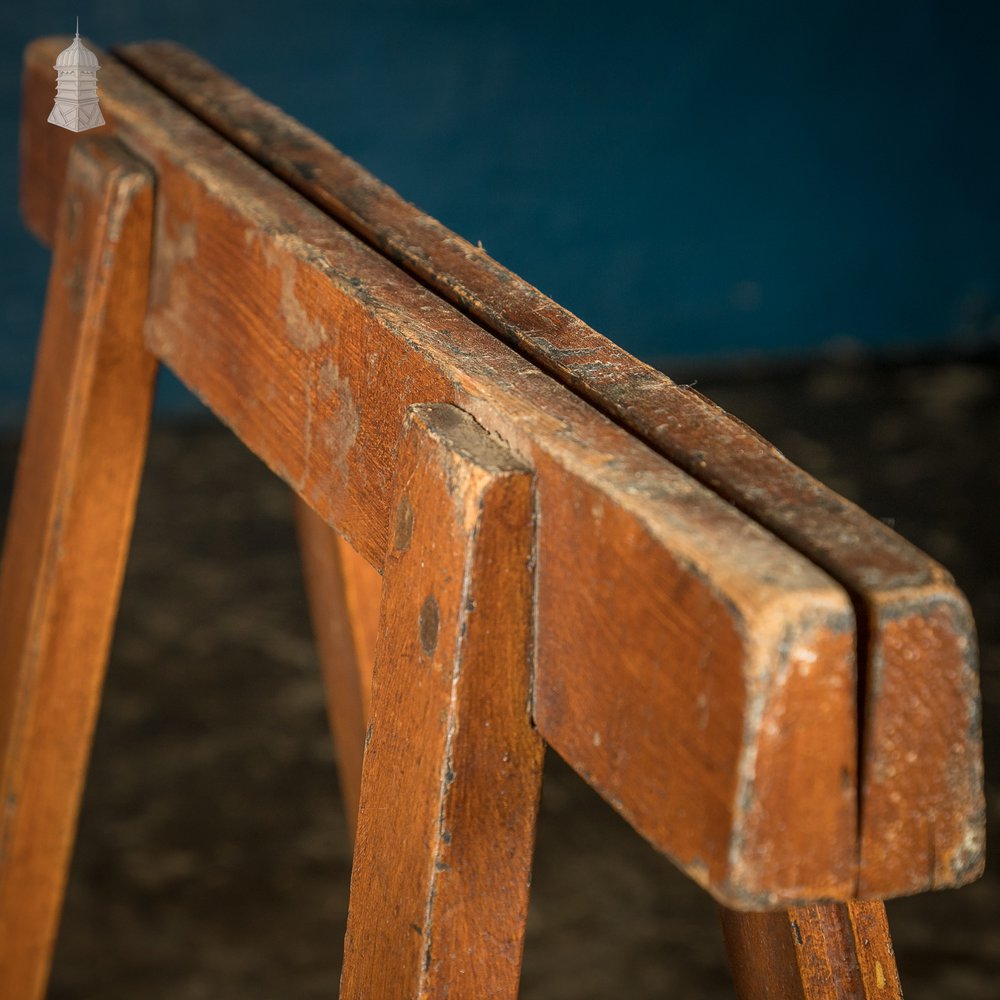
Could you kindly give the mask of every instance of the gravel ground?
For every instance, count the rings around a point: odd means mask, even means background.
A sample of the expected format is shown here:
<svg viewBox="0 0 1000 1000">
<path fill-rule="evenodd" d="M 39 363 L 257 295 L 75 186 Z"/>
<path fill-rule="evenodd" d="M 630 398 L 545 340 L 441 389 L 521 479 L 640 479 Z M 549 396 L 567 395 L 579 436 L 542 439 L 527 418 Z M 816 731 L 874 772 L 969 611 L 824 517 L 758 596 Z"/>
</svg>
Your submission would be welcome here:
<svg viewBox="0 0 1000 1000">
<path fill-rule="evenodd" d="M 54 1000 L 202 1000 L 302 1000 L 335 997 L 347 904 L 349 854 L 285 488 L 219 426 L 157 428 L 151 449 L 50 991 Z M 888 365 L 841 363 L 704 380 L 697 387 L 756 427 L 800 464 L 895 527 L 949 567 L 972 600 L 981 632 L 991 844 L 997 847 L 1000 704 L 1000 602 L 996 500 L 1000 493 L 1000 357 Z M 589 1000 L 595 998 L 732 997 L 715 911 L 709 899 L 656 854 L 551 754 L 543 799 L 522 991 L 525 1000 Z M 997 998 L 1000 987 L 1000 880 L 992 866 L 974 887 L 890 903 L 889 909 L 906 996 L 917 998 Z M 0 447 L 0 486 L 10 487 L 14 447 Z"/>
</svg>

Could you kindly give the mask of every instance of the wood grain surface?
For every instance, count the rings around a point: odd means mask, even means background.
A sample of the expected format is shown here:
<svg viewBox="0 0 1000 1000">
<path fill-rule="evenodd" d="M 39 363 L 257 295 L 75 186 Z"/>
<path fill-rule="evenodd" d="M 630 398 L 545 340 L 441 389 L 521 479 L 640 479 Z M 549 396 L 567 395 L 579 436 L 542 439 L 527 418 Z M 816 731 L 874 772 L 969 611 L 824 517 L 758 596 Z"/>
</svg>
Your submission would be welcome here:
<svg viewBox="0 0 1000 1000">
<path fill-rule="evenodd" d="M 449 405 L 411 406 L 400 450 L 393 504 L 395 528 L 385 562 L 384 591 L 373 682 L 373 709 L 365 758 L 341 992 L 342 998 L 513 998 L 517 995 L 542 763 L 542 742 L 528 717 L 532 656 L 535 511 L 532 473 L 468 415 Z"/>
<path fill-rule="evenodd" d="M 320 137 L 180 46 L 158 41 L 125 47 L 119 54 L 129 64 L 385 256 L 572 389 L 590 403 L 810 558 L 844 586 L 857 610 L 860 678 L 860 892 L 876 896 L 960 884 L 982 872 L 984 815 L 975 633 L 967 605 L 945 571 L 892 531 L 787 461 L 773 446 L 697 392 L 642 364 L 471 244 L 415 208 Z"/>
<path fill-rule="evenodd" d="M 74 144 L 64 188 L 51 192 L 60 212 L 40 347 L 0 571 L 0 741 L 3 807 L 0 817 L 0 997 L 36 1000 L 44 994 L 124 567 L 146 444 L 156 364 L 141 340 L 148 293 L 153 216 L 153 187 L 150 172 L 113 139 L 88 137 Z"/>
<path fill-rule="evenodd" d="M 336 751 L 337 767 L 348 826 L 353 838 L 360 797 L 360 781 L 366 729 L 370 712 L 371 684 L 382 581 L 380 575 L 304 503 L 295 498 L 295 515 L 311 617 L 327 698 L 327 709 Z"/>
<path fill-rule="evenodd" d="M 901 1000 L 902 994 L 884 908 L 879 901 L 857 901 L 844 904 L 822 904 L 769 913 L 740 913 L 722 910 L 722 921 L 727 950 L 739 1000 Z"/>
<path fill-rule="evenodd" d="M 146 342 L 275 471 L 372 564 L 381 568 L 390 534 L 389 500 L 404 413 L 413 402 L 456 403 L 535 471 L 538 497 L 538 632 L 534 711 L 541 732 L 635 827 L 722 901 L 741 908 L 849 896 L 857 889 L 855 626 L 848 597 L 827 575 L 390 263 L 110 56 L 102 56 L 102 105 L 106 119 L 157 171 L 156 240 Z M 47 101 L 53 59 L 63 39 L 35 42 L 26 53 L 23 179 L 25 215 L 44 236 L 45 218 L 34 209 L 61 189 L 60 149 L 36 110 Z M 609 613 L 610 594 L 622 614 Z"/>
</svg>

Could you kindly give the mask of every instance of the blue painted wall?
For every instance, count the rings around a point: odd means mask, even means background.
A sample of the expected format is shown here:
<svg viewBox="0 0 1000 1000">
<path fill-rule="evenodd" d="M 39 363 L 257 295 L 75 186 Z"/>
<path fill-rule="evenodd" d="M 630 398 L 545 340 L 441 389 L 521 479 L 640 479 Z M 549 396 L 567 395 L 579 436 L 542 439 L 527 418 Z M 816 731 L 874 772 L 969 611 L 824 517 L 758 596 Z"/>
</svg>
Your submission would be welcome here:
<svg viewBox="0 0 1000 1000">
<path fill-rule="evenodd" d="M 0 423 L 15 423 L 23 410 L 48 258 L 23 232 L 16 209 L 16 130 L 20 50 L 32 36 L 69 32 L 78 12 L 84 34 L 102 45 L 166 36 L 187 44 L 324 135 L 400 191 L 635 353 L 648 358 L 808 352 L 844 340 L 869 345 L 952 342 L 995 336 L 1000 326 L 1000 209 L 998 113 L 1000 86 L 1000 4 L 907 2 L 627 4 L 384 0 L 299 4 L 257 0 L 183 1 L 159 5 L 120 0 L 31 3 L 14 0 L 0 12 L 0 247 Z"/>
</svg>

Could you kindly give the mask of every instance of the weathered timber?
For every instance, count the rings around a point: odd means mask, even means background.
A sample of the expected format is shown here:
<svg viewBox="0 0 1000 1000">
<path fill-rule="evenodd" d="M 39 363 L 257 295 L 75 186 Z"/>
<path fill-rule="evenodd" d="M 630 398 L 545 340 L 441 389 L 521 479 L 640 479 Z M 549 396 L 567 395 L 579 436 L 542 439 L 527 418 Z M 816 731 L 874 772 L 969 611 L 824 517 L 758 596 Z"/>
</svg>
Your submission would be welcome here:
<svg viewBox="0 0 1000 1000">
<path fill-rule="evenodd" d="M 51 194 L 60 208 L 42 335 L 0 570 L 0 750 L 2 765 L 0 828 L 0 997 L 36 1000 L 44 994 L 127 551 L 147 437 L 156 365 L 143 343 L 142 325 L 146 310 L 153 222 L 152 175 L 113 139 L 87 136 L 75 144 L 65 184 Z"/>
<path fill-rule="evenodd" d="M 901 1000 L 902 993 L 884 907 L 880 901 L 855 901 L 844 904 L 836 903 L 814 905 L 777 912 L 753 913 L 721 912 L 726 947 L 739 1000 Z"/>
<path fill-rule="evenodd" d="M 765 440 L 698 393 L 633 358 L 489 256 L 420 211 L 308 129 L 175 43 L 155 42 L 128 46 L 120 51 L 126 62 L 375 248 L 663 454 L 822 567 L 849 591 L 861 623 L 858 653 L 863 686 L 860 774 L 861 892 L 875 896 L 960 884 L 978 876 L 983 867 L 984 813 L 975 636 L 968 606 L 944 570 L 885 526 L 798 469 Z"/>
<path fill-rule="evenodd" d="M 360 780 L 366 728 L 370 712 L 371 679 L 382 581 L 380 575 L 304 503 L 296 498 L 295 513 L 310 611 L 325 686 L 328 715 L 334 740 L 339 778 L 349 830 L 353 838 L 360 795 Z"/>
<path fill-rule="evenodd" d="M 357 653 L 358 684 L 361 692 L 361 707 L 366 726 L 370 713 L 372 679 L 382 588 L 381 575 L 362 557 L 338 535 L 336 535 L 337 550 L 339 555 L 345 587 L 345 595 L 352 623 L 352 633 Z"/>
<path fill-rule="evenodd" d="M 469 416 L 449 405 L 411 406 L 400 450 L 394 498 L 394 529 L 385 562 L 383 600 L 373 682 L 373 709 L 365 755 L 341 994 L 344 1000 L 412 998 L 513 998 L 517 996 L 543 750 L 528 713 L 531 676 L 534 566 L 534 500 L 531 472 Z"/>
<path fill-rule="evenodd" d="M 647 837 L 722 901 L 742 908 L 850 896 L 856 888 L 856 717 L 852 609 L 843 591 L 815 567 L 374 252 L 281 182 L 109 56 L 102 57 L 102 105 L 107 122 L 157 169 L 156 235 L 147 343 L 273 469 L 374 566 L 381 567 L 390 533 L 389 496 L 403 416 L 409 404 L 436 400 L 458 404 L 536 472 L 539 522 L 536 717 L 544 737 Z M 25 213 L 35 230 L 46 236 L 40 191 L 56 197 L 63 182 L 58 150 L 36 109 L 48 99 L 52 62 L 62 40 L 46 40 L 28 47 L 23 125 Z M 623 613 L 609 612 L 609 594 Z"/>
</svg>

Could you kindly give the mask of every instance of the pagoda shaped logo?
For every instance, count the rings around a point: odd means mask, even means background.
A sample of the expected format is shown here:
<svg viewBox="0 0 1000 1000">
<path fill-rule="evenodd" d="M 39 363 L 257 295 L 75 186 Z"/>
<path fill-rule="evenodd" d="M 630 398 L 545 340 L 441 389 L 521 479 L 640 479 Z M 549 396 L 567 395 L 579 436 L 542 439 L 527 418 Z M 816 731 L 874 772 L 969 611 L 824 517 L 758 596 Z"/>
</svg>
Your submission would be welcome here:
<svg viewBox="0 0 1000 1000">
<path fill-rule="evenodd" d="M 77 30 L 73 43 L 59 54 L 54 68 L 57 72 L 57 91 L 54 106 L 48 118 L 48 122 L 75 132 L 80 132 L 104 125 L 105 121 L 100 109 L 97 92 L 97 72 L 100 67 L 96 55 L 82 44 L 79 33 L 79 23 L 77 18 Z"/>
</svg>

